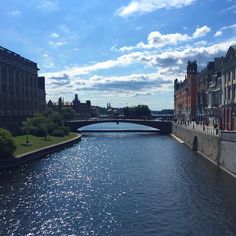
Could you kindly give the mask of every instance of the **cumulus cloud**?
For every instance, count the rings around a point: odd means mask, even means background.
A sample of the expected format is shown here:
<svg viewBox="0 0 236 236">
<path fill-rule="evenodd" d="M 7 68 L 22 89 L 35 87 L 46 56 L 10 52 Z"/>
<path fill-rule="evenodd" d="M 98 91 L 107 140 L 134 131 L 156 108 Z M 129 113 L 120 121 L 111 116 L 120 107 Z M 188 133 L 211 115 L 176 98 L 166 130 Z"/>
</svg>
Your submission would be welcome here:
<svg viewBox="0 0 236 236">
<path fill-rule="evenodd" d="M 214 35 L 215 37 L 219 37 L 222 36 L 223 32 L 222 34 L 222 31 L 217 31 Z"/>
<path fill-rule="evenodd" d="M 211 29 L 207 26 L 202 26 L 204 27 L 197 28 L 195 32 L 193 34 L 193 38 L 197 38 L 205 36 L 205 35 L 211 31 Z"/>
<path fill-rule="evenodd" d="M 116 13 L 118 15 L 122 17 L 125 17 L 136 14 L 141 14 L 151 12 L 159 9 L 163 9 L 180 8 L 188 6 L 194 3 L 196 1 L 194 0 L 148 0 L 133 0 L 126 6 L 124 6 L 118 9 Z"/>
<path fill-rule="evenodd" d="M 231 24 L 233 25 L 229 25 L 221 27 L 220 30 L 217 31 L 214 36 L 217 37 L 218 37 L 222 36 L 223 32 L 223 31 L 230 30 L 236 30 L 236 24 Z"/>
<path fill-rule="evenodd" d="M 230 46 L 236 44 L 236 39 L 211 45 L 197 44 L 185 45 L 178 48 L 165 50 L 161 52 L 147 50 L 140 52 L 134 52 L 123 55 L 112 60 L 98 62 L 91 65 L 80 67 L 74 67 L 58 72 L 44 74 L 47 82 L 47 89 L 49 94 L 59 94 L 74 93 L 80 91 L 91 91 L 95 92 L 104 91 L 104 94 L 112 92 L 120 96 L 134 96 L 138 93 L 141 97 L 145 93 L 154 93 L 157 91 L 166 91 L 172 89 L 173 82 L 175 78 L 184 79 L 187 60 L 197 60 L 200 56 L 202 65 L 205 66 L 207 62 L 215 57 L 218 57 L 224 55 Z M 106 76 L 101 72 L 114 68 L 122 67 L 125 68 L 138 62 L 142 66 L 152 68 L 156 73 L 140 74 L 132 74 L 124 76 Z"/>
<path fill-rule="evenodd" d="M 187 34 L 174 33 L 166 34 L 162 34 L 158 31 L 151 32 L 148 36 L 147 39 L 147 43 L 141 42 L 134 46 L 125 46 L 120 48 L 120 51 L 124 52 L 126 51 L 130 51 L 140 49 L 146 49 L 159 48 L 164 47 L 168 45 L 176 45 L 179 43 L 186 42 L 194 39 L 194 40 L 204 36 L 208 33 L 210 32 L 210 28 L 207 26 L 202 26 L 204 27 L 197 28 L 193 34 L 194 35 L 190 36 Z"/>
<path fill-rule="evenodd" d="M 103 91 L 112 92 L 116 93 L 121 94 L 125 93 L 133 96 L 144 94 L 150 93 L 154 91 L 157 91 L 168 88 L 173 82 L 174 78 L 170 79 L 165 78 L 165 76 L 158 73 L 151 73 L 149 74 L 134 74 L 123 76 L 102 76 L 94 75 L 87 79 L 77 76 L 75 77 L 64 74 L 62 76 L 54 77 L 48 77 L 46 81 L 50 88 L 49 91 L 58 91 L 62 92 L 62 85 L 63 87 L 63 93 L 69 93 L 78 91 Z"/>
</svg>

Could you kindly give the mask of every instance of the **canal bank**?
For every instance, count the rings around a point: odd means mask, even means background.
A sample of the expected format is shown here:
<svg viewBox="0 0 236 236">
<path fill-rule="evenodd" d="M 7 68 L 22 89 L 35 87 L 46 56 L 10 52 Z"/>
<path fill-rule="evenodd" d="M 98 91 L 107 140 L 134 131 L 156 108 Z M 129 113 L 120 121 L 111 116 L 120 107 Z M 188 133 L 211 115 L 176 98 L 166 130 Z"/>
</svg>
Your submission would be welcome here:
<svg viewBox="0 0 236 236">
<path fill-rule="evenodd" d="M 177 123 L 172 123 L 172 132 L 173 136 L 178 138 L 192 149 L 197 152 L 222 169 L 231 175 L 236 178 L 236 132 L 222 131 L 218 136 L 213 132 L 208 132 L 198 129 L 194 128 L 194 126 L 190 126 L 175 124 Z"/>
<path fill-rule="evenodd" d="M 73 139 L 68 140 L 55 144 L 48 146 L 29 152 L 25 153 L 21 155 L 18 155 L 14 157 L 3 159 L 0 162 L 0 170 L 11 168 L 24 164 L 37 159 L 40 158 L 44 157 L 48 155 L 66 148 L 71 146 L 81 140 L 81 134 L 77 134 L 76 137 L 72 138 Z"/>
</svg>

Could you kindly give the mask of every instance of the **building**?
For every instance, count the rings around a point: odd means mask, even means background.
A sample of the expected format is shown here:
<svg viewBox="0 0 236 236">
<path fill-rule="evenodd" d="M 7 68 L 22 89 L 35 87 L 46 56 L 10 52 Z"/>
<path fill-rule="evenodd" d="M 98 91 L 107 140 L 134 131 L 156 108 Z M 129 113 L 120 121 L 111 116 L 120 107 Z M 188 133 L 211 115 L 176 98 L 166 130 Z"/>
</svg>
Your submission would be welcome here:
<svg viewBox="0 0 236 236">
<path fill-rule="evenodd" d="M 221 71 L 222 77 L 222 95 L 221 106 L 222 124 L 222 128 L 228 130 L 236 130 L 236 46 L 231 46 L 228 50 L 224 59 L 223 66 Z"/>
<path fill-rule="evenodd" d="M 196 107 L 196 121 L 206 121 L 207 119 L 208 98 L 208 90 L 210 82 L 215 71 L 215 67 L 214 62 L 208 62 L 207 67 L 198 73 L 197 78 L 197 88 Z"/>
<path fill-rule="evenodd" d="M 27 117 L 37 113 L 43 111 L 45 107 L 45 77 L 38 77 L 38 68 L 36 63 L 29 60 L 7 49 L 0 47 L 0 126 L 5 128 L 14 129 Z"/>
<path fill-rule="evenodd" d="M 78 100 L 78 96 L 79 95 L 75 94 L 75 98 L 72 103 L 73 108 L 76 112 L 78 115 L 80 120 L 86 120 L 91 118 L 92 111 L 91 107 L 91 103 L 90 100 L 88 100 L 84 103 L 81 103 L 79 99 Z"/>
<path fill-rule="evenodd" d="M 176 79 L 174 83 L 174 100 L 175 118 L 179 120 L 193 120 L 195 119 L 196 109 L 196 83 L 197 69 L 197 65 L 196 61 L 190 62 L 192 61 L 189 61 L 187 67 L 187 74 L 184 81 L 179 81 Z"/>
<path fill-rule="evenodd" d="M 220 58 L 215 58 L 214 63 L 214 72 L 210 80 L 207 93 L 208 95 L 208 106 L 206 109 L 207 118 L 210 126 L 217 126 L 219 127 L 221 123 L 221 107 L 222 87 L 222 83 L 221 72 L 223 65 L 224 58 L 222 57 Z"/>
</svg>

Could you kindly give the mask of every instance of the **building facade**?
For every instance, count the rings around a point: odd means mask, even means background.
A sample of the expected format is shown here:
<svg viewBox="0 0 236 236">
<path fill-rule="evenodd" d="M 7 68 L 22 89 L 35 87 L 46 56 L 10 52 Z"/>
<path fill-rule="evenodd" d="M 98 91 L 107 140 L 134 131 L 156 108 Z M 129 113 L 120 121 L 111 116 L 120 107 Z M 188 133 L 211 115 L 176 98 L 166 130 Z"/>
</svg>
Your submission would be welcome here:
<svg viewBox="0 0 236 236">
<path fill-rule="evenodd" d="M 224 59 L 223 66 L 221 71 L 222 75 L 222 97 L 221 106 L 222 124 L 222 128 L 226 130 L 236 130 L 236 46 L 231 46 L 228 51 Z"/>
<path fill-rule="evenodd" d="M 44 110 L 45 106 L 45 77 L 38 77 L 38 70 L 37 64 L 7 49 L 0 47 L 0 126 L 6 128 L 12 129 L 14 125 L 24 120 L 27 116 L 31 116 L 35 114 Z"/>
<path fill-rule="evenodd" d="M 206 121 L 207 117 L 208 99 L 208 93 L 209 85 L 215 70 L 214 63 L 215 62 L 210 62 L 206 65 L 208 66 L 198 73 L 197 78 L 197 88 L 196 107 L 196 121 Z"/>
<path fill-rule="evenodd" d="M 91 118 L 92 111 L 91 107 L 91 103 L 90 100 L 88 100 L 84 103 L 81 103 L 79 99 L 78 100 L 78 96 L 79 95 L 75 94 L 75 98 L 72 103 L 74 105 L 72 105 L 74 110 L 75 110 L 78 115 L 80 120 L 86 120 Z"/>
<path fill-rule="evenodd" d="M 207 94 L 208 94 L 208 98 L 207 117 L 208 121 L 211 126 L 220 127 L 221 127 L 222 119 L 221 115 L 222 91 L 222 81 L 221 72 L 223 65 L 224 59 L 225 58 L 221 57 L 219 58 L 215 58 L 214 63 L 214 72 L 211 78 L 208 89 Z"/>
<path fill-rule="evenodd" d="M 196 61 L 190 62 L 192 61 L 189 61 L 187 67 L 187 74 L 184 81 L 179 81 L 176 79 L 174 83 L 174 103 L 175 115 L 176 119 L 181 120 L 191 120 L 195 119 L 196 111 L 196 83 L 197 69 L 197 65 Z"/>
</svg>

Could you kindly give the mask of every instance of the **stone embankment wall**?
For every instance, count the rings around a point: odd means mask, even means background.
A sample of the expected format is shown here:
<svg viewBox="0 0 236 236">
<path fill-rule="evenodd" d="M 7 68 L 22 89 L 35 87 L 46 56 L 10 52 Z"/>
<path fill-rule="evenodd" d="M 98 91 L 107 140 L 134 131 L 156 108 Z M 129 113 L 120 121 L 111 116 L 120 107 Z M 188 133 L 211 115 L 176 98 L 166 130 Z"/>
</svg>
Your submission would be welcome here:
<svg viewBox="0 0 236 236">
<path fill-rule="evenodd" d="M 172 133 L 186 144 L 190 146 L 192 149 L 197 151 L 205 157 L 224 170 L 235 177 L 236 177 L 236 132 L 230 132 L 224 131 L 218 136 L 209 134 L 190 128 L 179 125 L 172 123 Z"/>
<path fill-rule="evenodd" d="M 223 131 L 221 137 L 219 161 L 221 166 L 228 170 L 236 176 L 236 132 L 231 132 Z"/>
<path fill-rule="evenodd" d="M 183 126 L 177 125 L 173 123 L 172 129 L 172 133 L 179 138 L 193 149 L 194 149 L 217 164 L 219 160 L 219 151 L 220 137 L 214 135 L 210 135 L 199 131 L 194 129 L 186 128 Z"/>
</svg>

